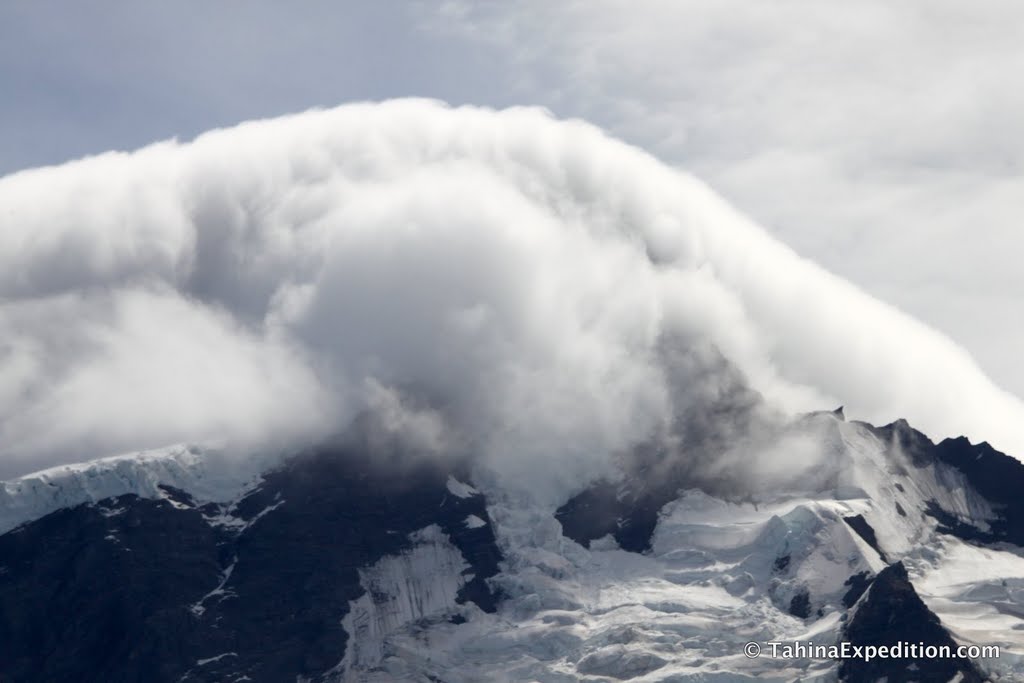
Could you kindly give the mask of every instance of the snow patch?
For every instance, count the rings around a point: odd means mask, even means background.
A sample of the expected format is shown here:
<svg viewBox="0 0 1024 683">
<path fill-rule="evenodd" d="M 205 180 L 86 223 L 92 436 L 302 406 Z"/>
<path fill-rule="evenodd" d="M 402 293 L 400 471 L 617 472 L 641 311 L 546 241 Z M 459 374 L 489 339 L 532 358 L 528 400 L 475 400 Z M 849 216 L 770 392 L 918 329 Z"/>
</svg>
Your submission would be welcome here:
<svg viewBox="0 0 1024 683">
<path fill-rule="evenodd" d="M 233 597 L 235 593 L 225 588 L 237 563 L 237 557 L 235 557 L 227 568 L 222 572 L 220 580 L 217 586 L 211 591 L 205 595 L 197 602 L 190 606 L 190 610 L 195 616 L 200 617 L 205 613 L 206 609 L 204 603 L 212 599 L 222 600 L 228 597 Z"/>
<path fill-rule="evenodd" d="M 1015 680 L 1024 666 L 1024 559 L 1022 550 L 1013 546 L 997 547 L 977 547 L 951 536 L 938 535 L 927 549 L 914 554 L 904 561 L 916 590 L 922 599 L 959 642 L 984 646 L 998 644 L 1001 648 L 1000 658 L 984 660 L 983 665 L 990 674 L 1002 674 L 1006 680 Z"/>
<path fill-rule="evenodd" d="M 447 481 L 447 490 L 453 495 L 460 498 L 469 498 L 475 496 L 480 495 L 479 491 L 470 485 L 462 482 L 449 474 Z"/>
<path fill-rule="evenodd" d="M 216 662 L 226 657 L 236 657 L 238 656 L 236 652 L 226 652 L 219 655 L 213 657 L 202 659 L 197 660 L 196 663 L 197 666 L 204 666 L 210 663 Z"/>
</svg>

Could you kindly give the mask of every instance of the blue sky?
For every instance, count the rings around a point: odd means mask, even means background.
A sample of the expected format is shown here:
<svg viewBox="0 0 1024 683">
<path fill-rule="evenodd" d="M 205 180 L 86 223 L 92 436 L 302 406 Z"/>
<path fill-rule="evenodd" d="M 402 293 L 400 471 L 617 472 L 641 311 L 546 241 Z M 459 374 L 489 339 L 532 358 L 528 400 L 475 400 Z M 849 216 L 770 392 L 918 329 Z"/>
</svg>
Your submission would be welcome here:
<svg viewBox="0 0 1024 683">
<path fill-rule="evenodd" d="M 465 48 L 443 35 L 418 29 L 414 5 L 397 2 L 308 2 L 298 6 L 269 2 L 231 2 L 125 3 L 96 0 L 70 3 L 44 2 L 5 3 L 0 9 L 0 174 L 115 149 L 132 149 L 170 136 L 187 139 L 214 127 L 362 99 L 375 100 L 412 95 L 501 106 L 514 102 L 494 75 L 501 60 L 500 52 L 474 48 L 470 59 Z"/>
</svg>

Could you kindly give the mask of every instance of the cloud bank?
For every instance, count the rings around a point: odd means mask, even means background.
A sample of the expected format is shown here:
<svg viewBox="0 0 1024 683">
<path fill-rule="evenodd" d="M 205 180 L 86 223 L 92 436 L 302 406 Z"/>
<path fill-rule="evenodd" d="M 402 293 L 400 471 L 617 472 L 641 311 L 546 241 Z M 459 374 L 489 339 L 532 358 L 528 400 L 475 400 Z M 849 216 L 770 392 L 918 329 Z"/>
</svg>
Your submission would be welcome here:
<svg viewBox="0 0 1024 683">
<path fill-rule="evenodd" d="M 713 393 L 702 380 L 701 396 L 686 396 L 686 362 L 714 350 L 772 405 L 789 412 L 846 405 L 851 416 L 882 422 L 904 416 L 934 436 L 964 434 L 1024 454 L 1024 405 L 993 384 L 955 343 L 794 254 L 696 180 L 580 121 L 559 121 L 540 109 L 452 109 L 432 101 L 401 100 L 312 112 L 210 132 L 189 143 L 163 142 L 129 154 L 115 153 L 0 178 L 0 461 L 7 475 L 58 463 L 181 441 L 223 439 L 242 444 L 292 444 L 334 433 L 369 409 L 427 450 L 481 452 L 509 473 L 541 470 L 557 456 L 562 477 L 578 479 L 666 426 L 685 403 Z"/>
<path fill-rule="evenodd" d="M 1024 369 L 1018 353 L 1024 342 L 1024 317 L 1006 314 L 1024 297 L 1024 283 L 1018 256 L 1024 249 L 1020 220 L 1024 183 L 1024 138 L 1018 133 L 1024 116 L 1024 89 L 1015 86 L 1024 67 L 1024 45 L 1017 30 L 1024 20 L 1024 4 L 1008 0 L 966 4 L 952 0 L 863 0 L 854 3 L 802 0 L 768 3 L 745 0 L 663 0 L 563 2 L 524 0 L 496 3 L 452 0 L 418 4 L 424 26 L 469 51 L 504 58 L 503 81 L 519 102 L 544 103 L 562 116 L 579 116 L 697 175 L 800 253 L 951 336 L 968 348 L 986 371 L 1019 396 L 1024 395 Z"/>
</svg>

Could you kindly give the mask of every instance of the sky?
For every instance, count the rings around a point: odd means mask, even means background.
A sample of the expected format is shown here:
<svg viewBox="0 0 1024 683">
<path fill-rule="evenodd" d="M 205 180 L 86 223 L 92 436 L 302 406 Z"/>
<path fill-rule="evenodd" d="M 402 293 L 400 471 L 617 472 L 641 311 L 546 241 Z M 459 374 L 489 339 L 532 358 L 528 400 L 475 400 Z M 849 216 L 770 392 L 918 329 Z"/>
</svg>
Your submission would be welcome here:
<svg viewBox="0 0 1024 683">
<path fill-rule="evenodd" d="M 1024 282 L 1015 262 L 1024 249 L 1023 137 L 1024 93 L 1015 86 L 1024 64 L 1024 49 L 1013 31 L 1024 17 L 1020 3 L 886 2 L 530 2 L 310 2 L 299 12 L 274 2 L 131 4 L 98 1 L 6 3 L 0 9 L 0 174 L 175 138 L 185 142 L 213 127 L 351 102 L 413 96 L 491 107 L 538 105 L 559 118 L 579 117 L 656 157 L 635 167 L 663 192 L 698 196 L 696 212 L 726 224 L 753 222 L 794 250 L 794 254 L 737 227 L 758 250 L 742 249 L 743 258 L 708 256 L 717 273 L 686 285 L 710 297 L 740 290 L 746 311 L 705 322 L 739 329 L 714 339 L 793 404 L 848 398 L 873 419 L 905 414 L 939 430 L 952 412 L 942 379 L 959 378 L 972 387 L 967 430 L 981 437 L 1017 415 L 1017 401 L 989 385 L 962 351 L 887 306 L 902 310 L 961 344 L 997 385 L 1024 396 L 1024 369 L 1015 358 L 1024 340 L 1020 303 Z M 262 169 L 283 153 L 259 134 L 237 133 L 185 152 L 173 145 L 46 174 L 23 174 L 6 179 L 6 268 L 23 276 L 5 280 L 5 325 L 24 334 L 26 352 L 4 367 L 8 401 L 62 386 L 49 403 L 33 403 L 3 424 L 7 437 L 29 434 L 43 417 L 81 400 L 111 378 L 135 377 L 150 352 L 173 353 L 187 368 L 164 367 L 152 386 L 170 388 L 180 430 L 210 434 L 274 415 L 276 403 L 256 385 L 295 395 L 295 411 L 281 428 L 324 418 L 313 406 L 352 398 L 318 382 L 318 362 L 352 363 L 315 350 L 330 330 L 310 328 L 271 272 L 255 277 L 256 295 L 189 260 L 215 259 L 248 244 L 218 238 L 205 245 L 181 221 L 180 196 L 165 192 L 168 179 L 208 177 L 211 216 L 230 217 L 239 195 L 287 199 L 276 174 L 239 189 L 208 169 L 207 149 L 219 148 Z M 193 410 L 182 376 L 211 373 L 198 350 L 153 337 L 161 314 L 189 325 L 245 382 L 211 389 L 208 399 L 221 404 L 246 394 L 253 404 L 212 424 Z M 461 153 L 503 180 L 481 188 L 482 195 L 529 215 L 548 215 L 547 199 L 522 206 L 505 196 L 522 190 L 521 178 L 473 146 Z M 135 445 L 134 433 L 110 431 L 116 415 L 99 410 L 68 426 L 67 434 L 93 438 L 96 452 Z M 157 227 L 120 250 L 97 212 L 103 207 L 122 220 L 143 215 Z M 389 404 L 394 389 L 375 372 L 361 372 L 358 401 Z M 598 165 L 626 153 L 594 131 L 577 157 Z M 635 347 L 616 324 L 593 341 L 595 358 Z M 84 248 L 63 230 L 80 222 L 100 238 L 92 260 L 69 256 Z M 56 351 L 41 343 L 72 310 L 82 327 Z M 639 415 L 666 398 L 621 386 Z M 106 363 L 40 369 L 39 360 L 94 358 L 98 347 Z M 537 244 L 540 279 L 557 277 L 542 266 L 569 247 Z M 442 128 L 469 116 L 426 107 L 422 116 Z M 642 386 L 651 364 L 621 366 L 624 382 Z M 797 254 L 850 281 L 879 301 L 855 295 Z M 621 263 L 585 240 L 576 246 L 597 264 Z M 359 205 L 323 208 L 314 197 L 309 211 L 371 211 L 372 223 L 391 220 Z M 353 304 L 323 320 L 363 320 L 369 313 Z M 386 147 L 403 173 L 417 173 L 400 146 Z M 460 137 L 428 127 L 422 135 L 455 146 Z M 548 184 L 556 180 L 536 158 L 524 166 Z M 606 408 L 596 404 L 577 429 L 600 424 Z M 172 424 L 145 434 L 154 443 L 179 435 Z M 429 361 L 392 349 L 415 373 Z M 433 435 L 432 417 L 416 414 L 414 429 Z M 542 118 L 513 125 L 542 134 L 549 119 Z M 629 192 L 635 206 L 652 206 L 642 187 Z M 24 455 L 65 446 L 24 442 Z M 70 214 L 64 199 L 46 199 L 60 190 L 81 203 Z M 581 279 L 601 293 L 608 284 L 588 271 Z M 554 125 L 551 145 L 578 134 Z M 583 174 L 590 191 L 620 192 Z M 248 156 L 245 144 L 270 150 L 268 160 Z M 532 147 L 497 138 L 513 156 Z M 725 198 L 731 208 L 703 195 L 703 183 Z M 558 380 L 568 384 L 587 374 L 584 365 Z M 123 283 L 145 271 L 159 284 Z M 354 142 L 352 151 L 375 150 L 374 141 Z M 646 234 L 647 246 L 679 251 Z M 131 183 L 135 174 L 152 182 L 152 191 Z M 489 415 L 503 421 L 514 401 Z M 53 240 L 26 239 L 30 227 Z M 187 261 L 198 281 L 180 275 Z M 699 243 L 714 238 L 691 227 Z M 500 285 L 486 290 L 506 302 Z M 686 173 L 666 181 L 669 167 Z M 542 353 L 530 363 L 555 363 Z M 778 287 L 785 280 L 811 289 Z M 678 206 L 664 214 L 681 221 Z M 96 283 L 114 288 L 97 296 Z M 640 268 L 640 280 L 659 280 Z"/>
</svg>

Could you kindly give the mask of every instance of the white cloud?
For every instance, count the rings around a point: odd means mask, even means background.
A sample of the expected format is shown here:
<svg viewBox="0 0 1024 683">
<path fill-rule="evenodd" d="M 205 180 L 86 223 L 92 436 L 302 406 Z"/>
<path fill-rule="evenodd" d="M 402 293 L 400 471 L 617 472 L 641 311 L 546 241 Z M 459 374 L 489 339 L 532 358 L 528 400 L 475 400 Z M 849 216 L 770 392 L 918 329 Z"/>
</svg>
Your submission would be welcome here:
<svg viewBox="0 0 1024 683">
<path fill-rule="evenodd" d="M 131 154 L 113 154 L 0 179 L 0 446 L 7 461 L 44 465 L 119 450 L 218 436 L 249 443 L 314 438 L 341 428 L 365 407 L 380 411 L 389 429 L 406 430 L 419 447 L 482 450 L 509 475 L 528 473 L 556 491 L 593 475 L 610 456 L 663 428 L 684 401 L 670 377 L 683 372 L 666 348 L 715 346 L 772 402 L 794 411 L 846 403 L 851 414 L 880 422 L 904 416 L 934 436 L 964 434 L 1024 453 L 1024 405 L 992 384 L 956 344 L 798 256 L 722 202 L 700 182 L 580 122 L 559 122 L 537 109 L 453 109 L 422 100 L 348 106 L 211 132 L 188 144 L 162 143 Z"/>
<path fill-rule="evenodd" d="M 745 0 L 671 0 L 479 3 L 450 0 L 439 11 L 424 3 L 420 14 L 435 34 L 459 37 L 464 49 L 494 48 L 510 65 L 501 77 L 515 84 L 518 101 L 537 102 L 564 116 L 581 116 L 699 176 L 801 253 L 965 343 L 990 374 L 1021 396 L 1024 392 L 1024 366 L 1018 362 L 1024 327 L 1013 312 L 1024 293 L 1018 255 L 1024 252 L 1020 197 L 1024 196 L 1024 141 L 1018 131 L 1024 116 L 1024 90 L 1017 86 L 1024 64 L 1024 45 L 1019 35 L 1024 5 L 1008 0 L 967 4 L 950 0 L 831 2 L 801 0 L 767 3 Z"/>
<path fill-rule="evenodd" d="M 230 315 L 162 286 L 150 287 L 118 287 L 25 299 L 0 306 L 0 326 L 5 340 L 0 350 L 0 430 L 4 445 L 0 470 L 8 472 L 179 442 L 229 439 L 241 447 L 261 448 L 300 439 L 325 426 L 331 400 L 297 350 L 270 337 L 244 329 Z"/>
</svg>

